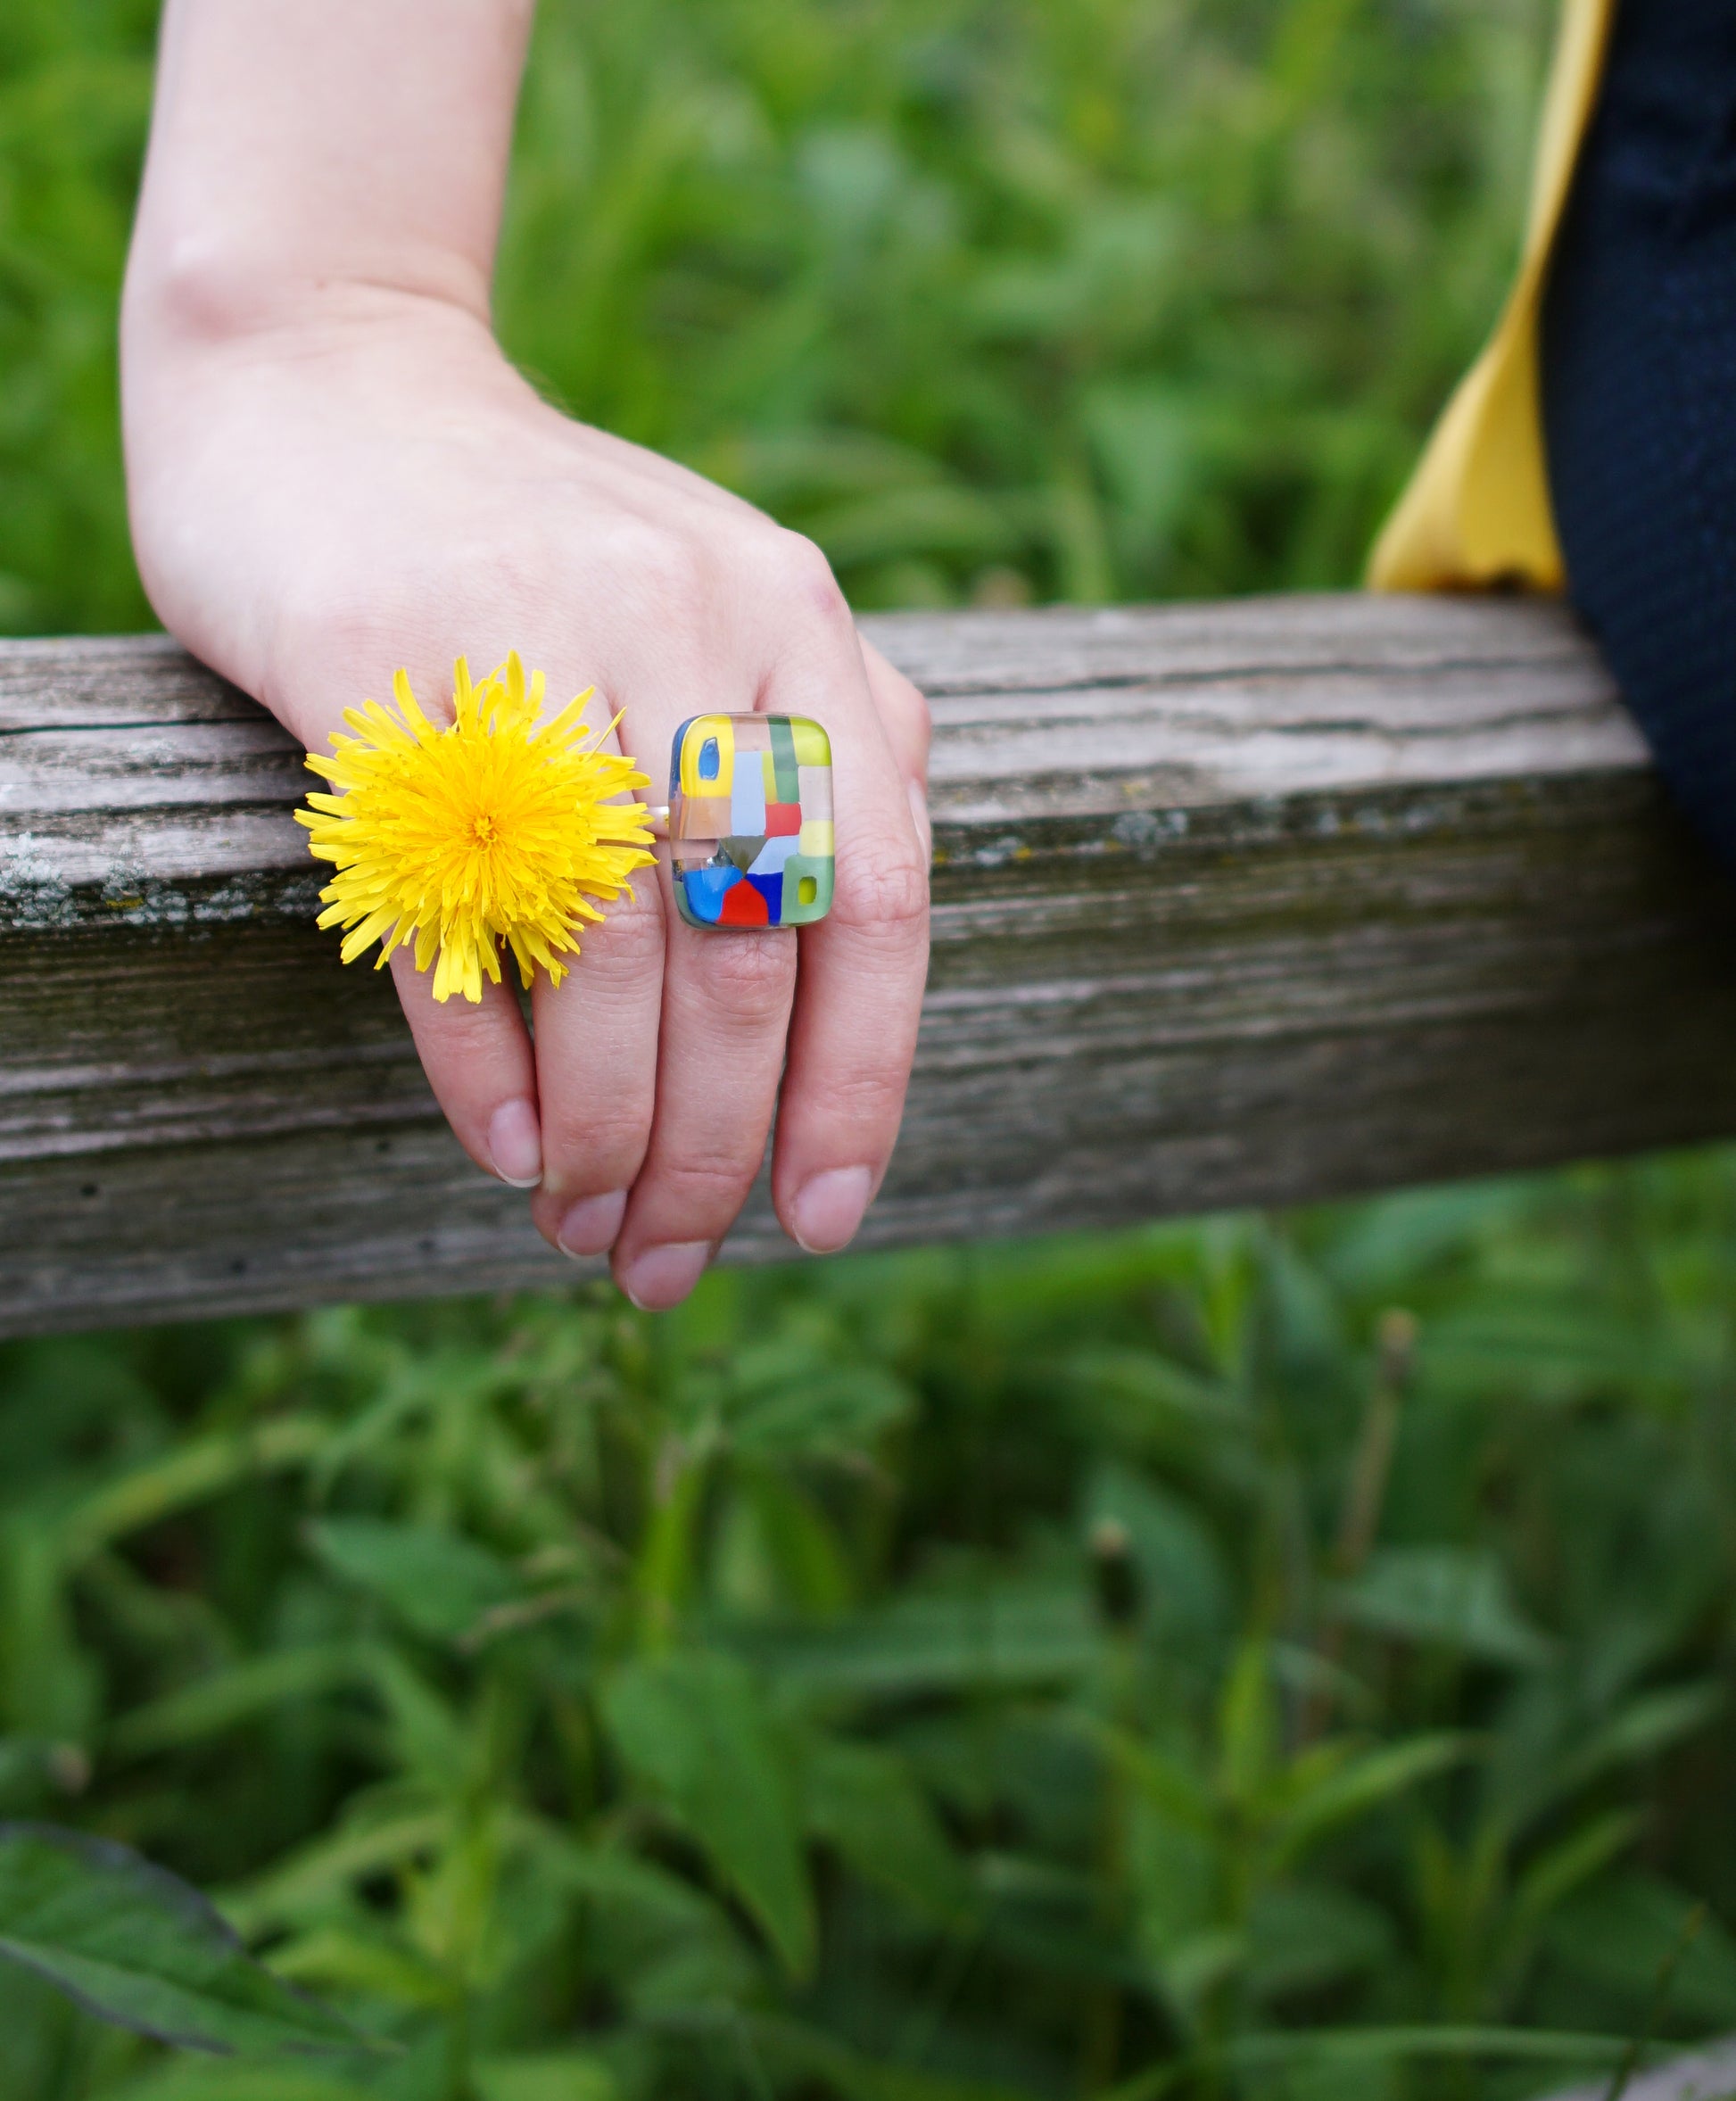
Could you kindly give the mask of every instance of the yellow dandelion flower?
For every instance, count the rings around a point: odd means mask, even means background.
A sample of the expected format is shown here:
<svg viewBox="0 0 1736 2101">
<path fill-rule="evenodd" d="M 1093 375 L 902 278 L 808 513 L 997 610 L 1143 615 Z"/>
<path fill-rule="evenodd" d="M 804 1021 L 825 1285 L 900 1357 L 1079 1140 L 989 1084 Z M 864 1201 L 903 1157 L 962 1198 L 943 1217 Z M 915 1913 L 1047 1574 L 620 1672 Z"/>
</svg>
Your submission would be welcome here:
<svg viewBox="0 0 1736 2101">
<path fill-rule="evenodd" d="M 479 1003 L 484 973 L 500 982 L 500 947 L 510 947 L 527 988 L 539 964 L 558 985 L 579 947 L 578 923 L 604 916 L 591 899 L 618 897 L 632 871 L 653 861 L 644 805 L 608 799 L 649 785 L 632 759 L 601 750 L 583 726 L 589 691 L 541 724 L 544 675 L 526 676 L 517 654 L 476 685 L 463 657 L 454 665 L 455 721 L 442 729 L 423 714 L 403 669 L 393 677 L 395 714 L 374 700 L 343 715 L 352 735 L 333 732 L 334 757 L 308 755 L 305 764 L 341 793 L 310 792 L 298 820 L 309 828 L 310 852 L 336 867 L 335 879 L 321 891 L 320 927 L 343 926 L 345 964 L 380 940 L 379 968 L 399 946 L 411 946 L 418 971 L 434 964 L 434 997 L 443 1003 L 454 991 Z"/>
</svg>

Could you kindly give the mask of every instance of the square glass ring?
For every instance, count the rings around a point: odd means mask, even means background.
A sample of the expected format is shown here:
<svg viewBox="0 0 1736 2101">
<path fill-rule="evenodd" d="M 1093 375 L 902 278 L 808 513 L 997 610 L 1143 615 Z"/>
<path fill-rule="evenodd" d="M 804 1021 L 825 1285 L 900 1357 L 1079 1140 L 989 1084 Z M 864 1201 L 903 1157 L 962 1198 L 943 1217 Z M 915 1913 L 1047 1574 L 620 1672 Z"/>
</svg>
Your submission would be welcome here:
<svg viewBox="0 0 1736 2101">
<path fill-rule="evenodd" d="M 825 728 L 809 718 L 753 713 L 699 715 L 687 720 L 675 735 L 671 765 L 669 834 L 675 896 L 681 914 L 690 924 L 725 928 L 810 924 L 824 917 L 833 899 L 834 848 L 831 749 Z"/>
</svg>

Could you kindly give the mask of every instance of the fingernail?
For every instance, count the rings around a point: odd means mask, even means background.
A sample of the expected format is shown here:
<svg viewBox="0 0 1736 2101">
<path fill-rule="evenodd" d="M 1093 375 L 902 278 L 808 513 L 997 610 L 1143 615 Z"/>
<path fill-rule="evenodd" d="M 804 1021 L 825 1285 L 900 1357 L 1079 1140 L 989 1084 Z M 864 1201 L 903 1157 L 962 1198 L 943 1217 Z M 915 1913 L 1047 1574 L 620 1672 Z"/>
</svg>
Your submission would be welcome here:
<svg viewBox="0 0 1736 2101">
<path fill-rule="evenodd" d="M 823 1171 L 812 1177 L 798 1192 L 792 1206 L 793 1236 L 806 1253 L 829 1253 L 843 1248 L 856 1232 L 869 1202 L 872 1177 L 869 1169 L 860 1166 Z"/>
<path fill-rule="evenodd" d="M 539 1121 L 535 1106 L 527 1099 L 521 1097 L 504 1102 L 493 1113 L 488 1128 L 488 1152 L 492 1169 L 499 1179 L 516 1188 L 535 1187 L 541 1180 L 541 1160 Z"/>
<path fill-rule="evenodd" d="M 922 782 L 913 779 L 908 784 L 907 795 L 917 832 L 925 856 L 932 857 L 932 831 L 927 796 Z"/>
<path fill-rule="evenodd" d="M 686 1299 L 707 1265 L 712 1249 L 708 1242 L 668 1245 L 649 1249 L 635 1259 L 622 1280 L 623 1288 L 634 1305 L 645 1311 L 666 1310 Z"/>
<path fill-rule="evenodd" d="M 628 1196 L 624 1189 L 577 1200 L 566 1212 L 557 1233 L 557 1244 L 562 1252 L 576 1259 L 601 1254 L 612 1245 L 619 1231 Z"/>
</svg>

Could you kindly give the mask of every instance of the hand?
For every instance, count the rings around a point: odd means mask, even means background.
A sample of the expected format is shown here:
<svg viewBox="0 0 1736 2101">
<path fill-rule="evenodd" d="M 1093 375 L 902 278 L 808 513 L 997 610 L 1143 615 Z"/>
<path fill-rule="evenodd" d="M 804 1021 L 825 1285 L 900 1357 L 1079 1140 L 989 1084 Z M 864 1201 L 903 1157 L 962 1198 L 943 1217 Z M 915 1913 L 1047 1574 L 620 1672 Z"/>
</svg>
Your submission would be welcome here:
<svg viewBox="0 0 1736 2101">
<path fill-rule="evenodd" d="M 509 982 L 439 1006 L 402 950 L 391 965 L 430 1083 L 462 1145 L 481 1167 L 533 1191 L 532 1214 L 545 1237 L 575 1256 L 612 1250 L 615 1276 L 639 1304 L 666 1307 L 685 1296 L 736 1215 L 758 1170 L 783 1074 L 772 1193 L 785 1230 L 814 1252 L 843 1246 L 878 1187 L 897 1135 L 926 969 L 926 708 L 914 689 L 862 641 L 821 553 L 736 499 L 661 459 L 560 417 L 510 370 L 475 313 L 392 287 L 332 284 L 236 314 L 198 274 L 136 294 L 128 354 L 128 440 L 140 572 L 165 623 L 196 653 L 262 700 L 307 748 L 324 752 L 346 706 L 384 696 L 401 663 L 429 712 L 450 699 L 451 659 L 463 651 L 480 673 L 514 649 L 547 674 L 554 705 L 595 682 L 599 723 L 624 710 L 619 737 L 663 798 L 673 731 L 690 713 L 761 709 L 816 715 L 831 733 L 836 781 L 837 889 L 830 917 L 807 931 L 699 931 L 678 919 L 665 863 L 583 934 L 582 956 L 558 989 L 538 978 L 531 1040 Z"/>
</svg>

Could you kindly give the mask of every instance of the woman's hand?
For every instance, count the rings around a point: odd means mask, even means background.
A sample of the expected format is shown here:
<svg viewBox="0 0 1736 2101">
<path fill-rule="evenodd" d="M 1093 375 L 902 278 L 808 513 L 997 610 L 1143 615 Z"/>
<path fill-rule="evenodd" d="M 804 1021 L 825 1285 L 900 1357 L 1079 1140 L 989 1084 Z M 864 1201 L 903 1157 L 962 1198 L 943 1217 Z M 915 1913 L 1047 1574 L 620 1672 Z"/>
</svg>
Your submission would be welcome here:
<svg viewBox="0 0 1736 2101">
<path fill-rule="evenodd" d="M 439 1005 L 401 950 L 392 965 L 429 1080 L 459 1138 L 480 1166 L 533 1192 L 532 1212 L 543 1235 L 575 1256 L 612 1251 L 616 1277 L 640 1304 L 667 1307 L 687 1295 L 758 1172 L 782 1078 L 772 1193 L 785 1229 L 815 1252 L 845 1245 L 880 1183 L 896 1137 L 914 1040 L 927 955 L 926 710 L 916 691 L 862 641 L 823 556 L 743 503 L 665 460 L 560 417 L 503 361 L 486 324 L 485 289 L 507 124 L 467 175 L 438 148 L 455 67 L 475 81 L 492 58 L 507 112 L 523 42 L 520 6 L 469 0 L 175 0 L 169 12 L 157 124 L 128 285 L 123 348 L 130 496 L 141 574 L 167 626 L 321 752 L 346 706 L 385 694 L 401 663 L 426 706 L 447 697 L 455 655 L 487 669 L 513 649 L 546 673 L 555 705 L 591 683 L 660 797 L 674 729 L 694 712 L 759 709 L 815 715 L 831 733 L 838 871 L 831 915 L 809 930 L 699 931 L 679 920 L 661 867 L 583 933 L 582 956 L 560 988 L 535 984 L 533 1043 L 508 988 Z M 394 21 L 407 54 L 371 109 L 369 146 L 347 129 L 368 104 L 369 47 Z"/>
</svg>

